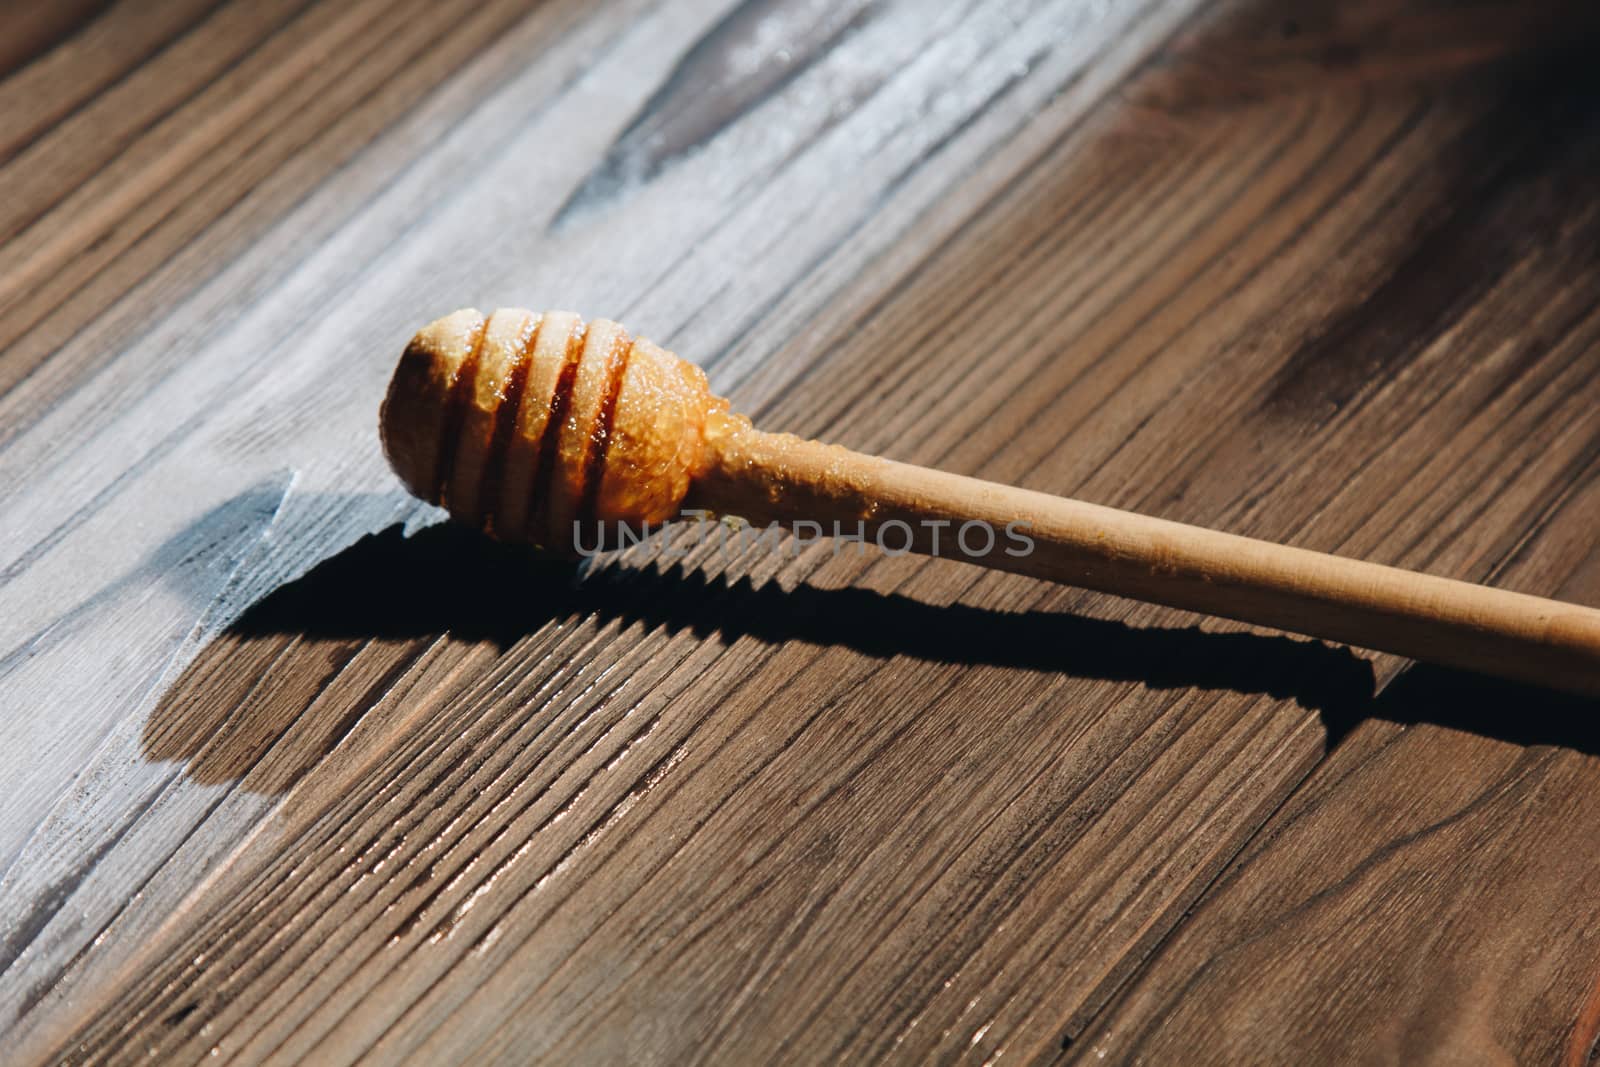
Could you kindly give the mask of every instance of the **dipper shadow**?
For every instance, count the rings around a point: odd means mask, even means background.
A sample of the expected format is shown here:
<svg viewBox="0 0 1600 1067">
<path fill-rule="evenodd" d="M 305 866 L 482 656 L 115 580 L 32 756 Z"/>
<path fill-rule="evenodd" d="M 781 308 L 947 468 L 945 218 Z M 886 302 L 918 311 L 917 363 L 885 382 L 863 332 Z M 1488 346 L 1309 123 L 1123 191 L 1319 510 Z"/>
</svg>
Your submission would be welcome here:
<svg viewBox="0 0 1600 1067">
<path fill-rule="evenodd" d="M 259 601 L 206 647 L 164 695 L 143 730 L 143 753 L 153 761 L 185 760 L 190 778 L 208 784 L 240 780 L 254 792 L 282 793 L 325 756 L 393 684 L 392 676 L 345 686 L 331 684 L 369 642 L 409 642 L 421 649 L 444 635 L 506 647 L 549 622 L 586 616 L 730 641 L 746 636 L 772 645 L 790 642 L 848 648 L 873 657 L 907 656 L 931 662 L 995 666 L 1141 684 L 1154 689 L 1194 688 L 1270 695 L 1318 712 L 1328 729 L 1330 747 L 1366 717 L 1436 723 L 1524 744 L 1556 744 L 1600 754 L 1595 709 L 1584 702 L 1428 666 L 1412 669 L 1375 701 L 1372 665 L 1349 649 L 1305 639 L 1141 626 L 1056 612 L 1002 612 L 963 605 L 935 606 L 901 595 L 858 589 L 783 588 L 709 576 L 673 564 L 645 569 L 607 568 L 583 577 L 574 563 L 543 560 L 523 549 L 496 545 L 469 530 L 444 523 L 405 537 L 399 525 L 365 538 Z"/>
<path fill-rule="evenodd" d="M 748 637 L 770 644 L 793 642 L 848 648 L 873 657 L 907 656 L 931 662 L 996 666 L 1136 683 L 1158 689 L 1193 688 L 1271 694 L 1343 721 L 1371 702 L 1374 678 L 1369 664 L 1349 650 L 1298 639 L 1182 628 L 1145 628 L 1058 612 L 1001 612 L 963 605 L 935 606 L 901 595 L 858 589 L 783 588 L 704 575 L 676 564 L 642 569 L 605 568 L 583 577 L 574 563 L 542 559 L 521 548 L 494 544 L 473 531 L 446 522 L 405 537 L 399 525 L 365 538 L 260 600 L 207 646 L 162 697 L 142 732 L 143 754 L 152 761 L 186 760 L 188 776 L 207 785 L 240 779 L 257 792 L 282 792 L 327 754 L 394 681 L 386 676 L 360 685 L 332 684 L 368 642 L 431 643 L 444 635 L 506 648 L 548 622 L 587 616 L 727 641 Z M 270 771 L 256 769 L 271 752 Z"/>
<path fill-rule="evenodd" d="M 1380 719 L 1403 725 L 1431 725 L 1471 733 L 1525 747 L 1548 746 L 1564 748 L 1589 755 L 1600 755 L 1600 700 L 1417 662 L 1398 675 L 1368 707 L 1349 719 L 1324 713 L 1330 751 L 1364 719 Z"/>
</svg>

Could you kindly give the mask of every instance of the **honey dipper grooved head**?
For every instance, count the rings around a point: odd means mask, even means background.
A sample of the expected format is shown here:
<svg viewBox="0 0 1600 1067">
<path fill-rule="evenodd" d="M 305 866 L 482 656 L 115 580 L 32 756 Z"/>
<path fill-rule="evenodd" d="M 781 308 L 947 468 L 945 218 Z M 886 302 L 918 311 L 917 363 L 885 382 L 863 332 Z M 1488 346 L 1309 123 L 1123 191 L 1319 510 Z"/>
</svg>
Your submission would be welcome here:
<svg viewBox="0 0 1600 1067">
<path fill-rule="evenodd" d="M 660 523 L 676 516 L 702 458 L 706 417 L 727 405 L 711 394 L 701 369 L 603 319 L 587 323 L 572 313 L 499 309 L 488 317 L 466 308 L 418 330 L 400 358 L 380 413 L 380 433 L 389 463 L 413 493 L 503 540 L 529 542 L 557 551 L 572 551 L 577 526 Z"/>
</svg>

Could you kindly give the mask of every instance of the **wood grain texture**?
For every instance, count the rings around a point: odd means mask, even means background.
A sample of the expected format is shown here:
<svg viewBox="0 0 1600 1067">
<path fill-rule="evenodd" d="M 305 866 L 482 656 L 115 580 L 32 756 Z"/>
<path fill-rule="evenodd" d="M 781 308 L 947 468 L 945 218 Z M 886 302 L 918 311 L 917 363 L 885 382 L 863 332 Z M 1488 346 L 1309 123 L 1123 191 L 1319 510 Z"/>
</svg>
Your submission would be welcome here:
<svg viewBox="0 0 1600 1067">
<path fill-rule="evenodd" d="M 1591 704 L 1415 666 L 1383 692 L 1374 717 L 1359 724 L 1259 834 L 1207 900 L 1148 965 L 1138 982 L 1072 1051 L 1074 1062 L 1171 1058 L 1232 1064 L 1308 1056 L 1349 1061 L 1590 1063 L 1600 1028 L 1595 984 L 1600 967 L 1592 893 L 1592 830 L 1600 750 Z M 1533 572 L 1550 555 L 1588 556 L 1583 566 L 1556 588 L 1566 597 L 1592 600 L 1600 591 L 1600 558 L 1592 544 L 1600 497 L 1592 483 L 1510 559 L 1508 573 Z"/>
<path fill-rule="evenodd" d="M 581 571 L 486 548 L 404 496 L 376 449 L 376 405 L 401 344 L 420 323 L 461 305 L 570 306 L 613 317 L 705 364 L 715 385 L 767 425 L 906 460 L 1248 534 L 1594 604 L 1600 410 L 1593 10 L 1580 4 L 808 3 L 309 3 L 79 4 L 19 30 L 0 89 L 0 783 L 0 1023 L 16 1061 L 522 1059 L 626 1061 L 1381 1058 L 1586 1060 L 1596 1024 L 1591 803 L 1596 747 L 1578 709 L 1317 645 L 965 567 L 842 550 L 636 550 Z"/>
</svg>

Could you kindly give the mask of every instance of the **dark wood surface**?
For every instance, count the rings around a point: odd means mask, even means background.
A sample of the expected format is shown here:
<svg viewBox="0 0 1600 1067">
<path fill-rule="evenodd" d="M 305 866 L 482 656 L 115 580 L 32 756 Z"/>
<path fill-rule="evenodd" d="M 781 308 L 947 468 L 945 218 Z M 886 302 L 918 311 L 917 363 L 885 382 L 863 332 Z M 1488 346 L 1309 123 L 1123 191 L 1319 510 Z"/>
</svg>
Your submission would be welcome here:
<svg viewBox="0 0 1600 1067">
<path fill-rule="evenodd" d="M 161 2 L 7 7 L 0 66 L 0 1022 L 7 1061 L 568 1061 L 1589 1062 L 1600 1027 L 1600 738 L 1592 704 L 942 562 L 834 550 L 631 552 L 582 571 L 482 544 L 404 496 L 376 449 L 376 406 L 401 344 L 420 323 L 462 305 L 564 307 L 615 318 L 691 358 L 762 424 L 946 469 L 1359 557 L 1600 605 L 1600 94 L 1593 4 L 916 2 Z"/>
</svg>

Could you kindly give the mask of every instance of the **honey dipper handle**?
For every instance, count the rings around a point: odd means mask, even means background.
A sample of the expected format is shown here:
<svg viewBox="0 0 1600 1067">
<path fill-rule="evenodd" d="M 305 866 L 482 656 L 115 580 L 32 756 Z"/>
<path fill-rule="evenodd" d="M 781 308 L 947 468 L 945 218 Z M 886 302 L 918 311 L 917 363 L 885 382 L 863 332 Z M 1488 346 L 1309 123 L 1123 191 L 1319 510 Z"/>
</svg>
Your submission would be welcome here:
<svg viewBox="0 0 1600 1067">
<path fill-rule="evenodd" d="M 938 537 L 938 554 L 1031 576 L 1591 696 L 1600 696 L 1600 610 L 1300 549 L 871 457 L 785 435 L 768 434 L 731 424 L 708 433 L 709 458 L 685 505 L 743 517 L 755 523 L 810 521 L 832 534 L 835 522 L 848 534 L 860 529 L 887 549 L 931 553 Z M 1031 551 L 1005 532 L 1011 523 L 1025 523 Z M 965 523 L 986 524 L 993 541 L 976 525 L 960 538 Z"/>
</svg>

